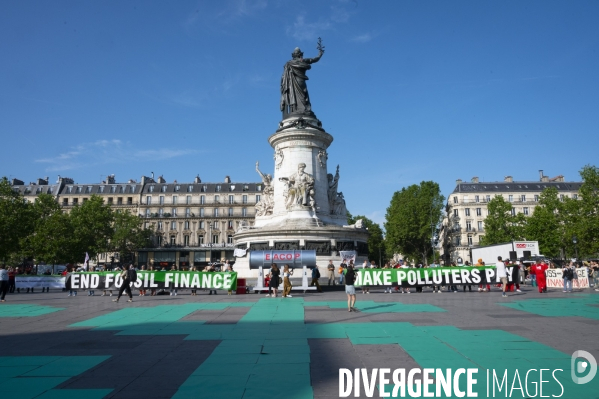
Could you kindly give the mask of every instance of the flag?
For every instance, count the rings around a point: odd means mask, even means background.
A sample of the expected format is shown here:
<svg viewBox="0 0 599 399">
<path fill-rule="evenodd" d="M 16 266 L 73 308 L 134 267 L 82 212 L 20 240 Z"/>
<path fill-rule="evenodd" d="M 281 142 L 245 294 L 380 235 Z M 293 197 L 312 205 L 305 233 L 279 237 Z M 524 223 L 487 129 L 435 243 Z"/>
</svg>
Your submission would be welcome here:
<svg viewBox="0 0 599 399">
<path fill-rule="evenodd" d="M 89 266 L 89 256 L 87 252 L 86 252 L 85 256 L 84 267 L 85 270 L 88 270 Z"/>
<path fill-rule="evenodd" d="M 234 257 L 242 257 L 246 255 L 247 250 L 245 249 L 236 248 L 234 251 Z"/>
</svg>

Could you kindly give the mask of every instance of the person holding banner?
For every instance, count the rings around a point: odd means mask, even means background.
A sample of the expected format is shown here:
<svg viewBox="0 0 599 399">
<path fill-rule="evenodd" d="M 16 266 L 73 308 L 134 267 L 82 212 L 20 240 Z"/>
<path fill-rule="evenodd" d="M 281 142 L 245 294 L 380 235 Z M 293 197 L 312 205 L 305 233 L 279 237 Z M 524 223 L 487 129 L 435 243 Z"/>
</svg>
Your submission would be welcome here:
<svg viewBox="0 0 599 399">
<path fill-rule="evenodd" d="M 570 262 L 570 266 L 568 266 L 564 265 L 562 270 L 563 286 L 563 293 L 572 292 L 572 287 L 573 275 L 575 272 L 575 268 L 573 272 L 573 262 Z"/>
<path fill-rule="evenodd" d="M 5 298 L 7 291 L 8 293 L 9 285 L 9 277 L 8 272 L 5 268 L 5 265 L 0 265 L 0 300 L 1 302 L 5 302 Z"/>
<path fill-rule="evenodd" d="M 502 297 L 507 297 L 506 291 L 507 283 L 507 269 L 504 262 L 502 261 L 502 257 L 498 256 L 497 260 L 498 260 L 495 266 L 496 268 L 497 278 L 500 279 L 502 286 Z"/>
<path fill-rule="evenodd" d="M 370 288 L 365 285 L 362 285 L 362 294 L 370 294 L 369 289 Z M 365 270 L 369 268 L 369 265 L 367 260 L 364 260 L 362 267 L 364 271 Z"/>
<path fill-rule="evenodd" d="M 475 267 L 483 267 L 485 266 L 485 262 L 480 258 L 479 258 Z M 478 292 L 485 292 L 485 288 L 483 284 L 479 285 Z M 486 292 L 490 292 L 490 284 L 487 284 L 486 287 Z"/>
<path fill-rule="evenodd" d="M 346 271 L 345 276 L 345 291 L 347 295 L 348 299 L 348 312 L 356 311 L 355 307 L 356 297 L 356 293 L 354 284 L 355 280 L 355 272 L 353 267 L 353 263 L 351 261 Z"/>
</svg>

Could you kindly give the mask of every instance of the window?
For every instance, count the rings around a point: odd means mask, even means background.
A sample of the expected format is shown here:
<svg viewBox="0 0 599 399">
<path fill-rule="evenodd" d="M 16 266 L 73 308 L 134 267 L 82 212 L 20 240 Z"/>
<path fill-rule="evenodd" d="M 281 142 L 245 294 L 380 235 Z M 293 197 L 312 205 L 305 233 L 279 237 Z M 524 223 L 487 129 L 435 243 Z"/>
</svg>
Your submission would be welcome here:
<svg viewBox="0 0 599 399">
<path fill-rule="evenodd" d="M 172 245 L 176 245 L 176 235 L 175 237 L 174 235 L 170 237 L 170 244 Z"/>
<path fill-rule="evenodd" d="M 260 202 L 261 200 L 261 195 L 256 195 L 256 203 Z"/>
<path fill-rule="evenodd" d="M 116 193 L 116 186 L 111 186 L 110 193 Z"/>
<path fill-rule="evenodd" d="M 190 224 L 190 222 L 189 221 L 185 221 L 184 224 L 184 228 L 185 230 L 189 230 Z"/>
<path fill-rule="evenodd" d="M 242 208 L 242 215 L 243 217 L 247 216 L 247 208 Z"/>
<path fill-rule="evenodd" d="M 118 197 L 117 200 L 117 205 L 122 205 L 123 203 L 123 199 L 122 197 Z"/>
<path fill-rule="evenodd" d="M 157 224 L 157 230 L 163 230 L 163 222 L 161 221 L 160 220 Z"/>
<path fill-rule="evenodd" d="M 187 192 L 193 192 L 193 187 L 192 185 L 188 185 L 187 190 Z"/>
<path fill-rule="evenodd" d="M 484 237 L 486 236 L 483 235 L 479 235 L 479 243 L 482 243 L 484 241 Z"/>
<path fill-rule="evenodd" d="M 454 216 L 458 216 L 458 209 L 454 209 L 453 212 L 454 210 Z"/>
<path fill-rule="evenodd" d="M 465 210 L 464 208 L 465 216 L 470 216 L 470 208 L 465 208 Z"/>
<path fill-rule="evenodd" d="M 464 203 L 468 203 L 469 201 L 469 197 L 468 195 L 464 195 L 463 197 L 463 201 Z"/>
<path fill-rule="evenodd" d="M 164 196 L 160 196 L 159 199 L 159 204 L 162 205 L 164 204 Z"/>
<path fill-rule="evenodd" d="M 172 208 L 172 216 L 175 217 L 177 216 L 177 208 Z"/>
<path fill-rule="evenodd" d="M 172 204 L 177 204 L 178 202 L 178 198 L 177 196 L 173 196 L 172 199 Z"/>
<path fill-rule="evenodd" d="M 529 215 L 529 209 L 528 207 L 524 207 L 523 210 L 523 214 L 525 215 Z"/>
<path fill-rule="evenodd" d="M 486 200 L 484 201 L 489 202 L 490 202 L 491 198 L 490 195 L 486 195 Z"/>
<path fill-rule="evenodd" d="M 185 236 L 184 237 L 184 246 L 189 246 L 189 236 L 187 235 Z"/>
<path fill-rule="evenodd" d="M 516 215 L 516 208 L 512 207 L 511 211 L 511 215 L 514 216 Z"/>
<path fill-rule="evenodd" d="M 221 190 L 221 185 L 217 185 L 216 188 L 216 192 L 220 192 Z"/>
<path fill-rule="evenodd" d="M 146 217 L 150 217 L 151 213 L 149 208 L 147 208 L 146 211 Z"/>
<path fill-rule="evenodd" d="M 573 194 L 572 197 L 573 199 L 577 200 L 578 199 L 578 195 L 577 194 Z"/>
<path fill-rule="evenodd" d="M 204 236 L 202 235 L 198 235 L 198 243 L 199 245 L 203 245 L 204 243 Z"/>
<path fill-rule="evenodd" d="M 229 204 L 234 204 L 234 197 L 233 195 L 230 195 L 228 196 Z"/>
<path fill-rule="evenodd" d="M 180 191 L 180 185 L 176 185 L 175 188 L 174 192 L 175 191 L 176 192 Z"/>
<path fill-rule="evenodd" d="M 173 221 L 171 223 L 171 230 L 176 230 L 176 223 L 177 222 Z"/>
<path fill-rule="evenodd" d="M 68 198 L 63 198 L 63 206 L 68 205 Z"/>
<path fill-rule="evenodd" d="M 227 243 L 229 244 L 233 244 L 233 235 L 228 235 L 227 238 Z"/>
<path fill-rule="evenodd" d="M 509 202 L 513 202 L 513 195 L 508 195 L 508 200 Z"/>
<path fill-rule="evenodd" d="M 205 210 L 204 208 L 200 208 L 200 217 L 204 217 L 205 215 Z"/>
<path fill-rule="evenodd" d="M 110 197 L 108 199 L 108 204 L 112 205 L 113 203 L 113 199 L 114 198 Z"/>
<path fill-rule="evenodd" d="M 233 208 L 228 208 L 228 216 L 233 216 Z"/>
<path fill-rule="evenodd" d="M 189 196 L 186 196 L 186 203 L 187 205 L 191 204 L 192 198 L 191 200 L 191 196 L 187 195 Z"/>
<path fill-rule="evenodd" d="M 82 187 L 80 186 L 79 185 L 76 189 L 76 193 L 81 193 L 82 191 Z"/>
<path fill-rule="evenodd" d="M 476 208 L 476 215 L 478 216 L 482 216 L 482 209 L 480 208 Z"/>
<path fill-rule="evenodd" d="M 522 202 L 526 202 L 526 195 L 521 195 L 521 200 Z"/>
<path fill-rule="evenodd" d="M 159 212 L 159 216 L 162 217 L 164 212 L 162 207 L 161 209 L 160 207 Z"/>
<path fill-rule="evenodd" d="M 157 236 L 157 244 L 159 247 L 162 246 L 162 236 Z"/>
<path fill-rule="evenodd" d="M 136 186 L 135 185 L 131 185 L 133 186 L 130 186 L 130 191 L 128 192 L 132 193 L 135 193 Z"/>
<path fill-rule="evenodd" d="M 467 236 L 468 244 L 469 245 L 473 245 L 473 237 L 470 235 Z"/>
<path fill-rule="evenodd" d="M 83 198 L 83 202 L 86 202 L 88 199 L 89 198 Z M 117 212 L 119 212 L 118 210 Z"/>
<path fill-rule="evenodd" d="M 190 217 L 191 214 L 190 209 L 191 208 L 186 208 L 185 211 L 185 215 L 186 217 Z"/>
<path fill-rule="evenodd" d="M 243 195 L 242 198 L 242 202 L 243 204 L 247 204 L 248 203 L 247 200 L 248 202 L 248 197 L 247 195 Z"/>
<path fill-rule="evenodd" d="M 167 186 L 165 185 L 161 187 L 161 192 L 166 192 L 167 190 Z"/>
<path fill-rule="evenodd" d="M 72 186 L 68 186 L 70 187 L 67 187 L 67 193 L 72 193 L 73 186 L 72 188 Z"/>
<path fill-rule="evenodd" d="M 472 226 L 471 221 L 467 221 L 466 224 L 466 231 L 472 231 Z"/>
<path fill-rule="evenodd" d="M 477 195 L 475 195 L 475 202 L 478 203 L 479 203 L 479 196 Z"/>
<path fill-rule="evenodd" d="M 207 192 L 207 186 L 205 185 L 203 185 L 201 191 L 203 192 Z"/>
<path fill-rule="evenodd" d="M 204 221 L 200 221 L 199 224 L 199 229 L 204 229 L 205 227 L 205 223 Z"/>
<path fill-rule="evenodd" d="M 91 193 L 92 191 L 92 186 L 88 186 L 87 185 L 86 190 L 85 192 L 87 193 Z"/>
<path fill-rule="evenodd" d="M 152 197 L 150 196 L 146 196 L 146 205 L 151 205 L 151 201 Z"/>
<path fill-rule="evenodd" d="M 217 234 L 213 234 L 212 237 L 212 242 L 213 244 L 217 244 L 219 240 L 219 235 Z"/>
<path fill-rule="evenodd" d="M 233 221 L 229 220 L 231 221 L 228 221 L 227 228 L 229 229 L 233 229 Z"/>
<path fill-rule="evenodd" d="M 219 215 L 219 210 L 218 208 L 214 208 L 214 212 L 213 215 L 214 217 L 218 217 Z"/>
<path fill-rule="evenodd" d="M 453 199 L 454 204 L 457 204 L 458 203 L 458 199 L 457 196 L 454 196 Z"/>
<path fill-rule="evenodd" d="M 132 205 L 133 203 L 133 197 L 127 197 L 127 203 L 128 205 Z"/>
<path fill-rule="evenodd" d="M 456 246 L 461 246 L 461 236 L 457 236 L 456 239 Z"/>
<path fill-rule="evenodd" d="M 205 197 L 206 196 L 202 195 L 200 197 L 200 204 L 205 204 Z"/>
<path fill-rule="evenodd" d="M 119 193 L 124 193 L 125 191 L 124 186 L 119 186 Z"/>
<path fill-rule="evenodd" d="M 534 195 L 534 201 L 537 202 L 539 201 L 539 195 Z"/>
<path fill-rule="evenodd" d="M 483 223 L 482 221 L 478 221 L 478 226 L 477 224 L 478 231 L 483 231 Z"/>
<path fill-rule="evenodd" d="M 105 186 L 100 186 L 99 189 L 99 193 L 104 193 Z"/>
<path fill-rule="evenodd" d="M 154 192 L 154 187 L 152 184 L 149 188 L 149 192 Z"/>
<path fill-rule="evenodd" d="M 220 203 L 220 197 L 219 195 L 215 195 L 214 200 L 215 203 Z"/>
<path fill-rule="evenodd" d="M 560 201 L 562 201 L 563 203 L 564 200 L 567 196 L 568 195 L 560 194 Z"/>
</svg>

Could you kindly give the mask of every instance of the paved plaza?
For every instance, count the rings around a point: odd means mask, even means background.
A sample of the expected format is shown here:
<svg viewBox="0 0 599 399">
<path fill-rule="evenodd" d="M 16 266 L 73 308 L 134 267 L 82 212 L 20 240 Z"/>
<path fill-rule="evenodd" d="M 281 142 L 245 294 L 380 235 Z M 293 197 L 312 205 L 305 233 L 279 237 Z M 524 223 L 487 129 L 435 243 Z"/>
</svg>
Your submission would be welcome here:
<svg viewBox="0 0 599 399">
<path fill-rule="evenodd" d="M 29 398 L 339 398 L 339 369 L 373 368 L 479 368 L 479 378 L 483 379 L 486 369 L 510 370 L 509 384 L 516 369 L 523 377 L 528 369 L 564 369 L 559 379 L 564 388 L 563 398 L 599 398 L 599 375 L 586 385 L 574 385 L 570 376 L 571 354 L 583 349 L 599 360 L 599 293 L 587 289 L 573 294 L 566 294 L 556 290 L 540 295 L 532 287 L 524 287 L 522 293 L 512 293 L 505 300 L 497 288 L 491 293 L 467 292 L 434 294 L 425 288 L 425 293 L 384 294 L 382 289 L 371 289 L 371 294 L 358 293 L 357 312 L 347 312 L 345 292 L 332 290 L 321 293 L 293 294 L 293 298 L 268 298 L 261 294 L 211 296 L 201 290 L 196 297 L 182 290 L 178 296 L 134 296 L 134 303 L 112 303 L 114 297 L 88 296 L 80 290 L 78 297 L 70 297 L 64 292 L 10 294 L 0 308 L 0 385 L 8 397 Z M 542 378 L 548 381 L 544 395 L 555 393 L 550 372 Z M 478 397 L 488 397 L 482 384 Z M 510 397 L 524 397 L 517 389 Z"/>
</svg>

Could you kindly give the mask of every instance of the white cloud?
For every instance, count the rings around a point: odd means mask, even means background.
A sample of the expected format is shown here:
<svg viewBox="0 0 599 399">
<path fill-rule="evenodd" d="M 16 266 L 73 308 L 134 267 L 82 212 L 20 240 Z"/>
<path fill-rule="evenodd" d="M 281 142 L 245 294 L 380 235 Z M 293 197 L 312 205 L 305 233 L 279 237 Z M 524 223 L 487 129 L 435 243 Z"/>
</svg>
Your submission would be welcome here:
<svg viewBox="0 0 599 399">
<path fill-rule="evenodd" d="M 48 164 L 46 171 L 64 171 L 93 166 L 120 164 L 143 161 L 148 159 L 157 160 L 166 160 L 196 152 L 193 150 L 185 150 L 165 148 L 155 149 L 144 149 L 130 143 L 116 139 L 108 140 L 103 139 L 93 142 L 80 144 L 72 147 L 68 150 L 53 157 L 35 160 L 34 162 Z"/>
<path fill-rule="evenodd" d="M 332 23 L 327 20 L 323 20 L 312 22 L 306 22 L 304 15 L 299 15 L 294 22 L 293 25 L 287 28 L 287 34 L 300 41 L 313 41 L 317 39 L 323 32 L 332 28 Z"/>
<path fill-rule="evenodd" d="M 373 35 L 369 33 L 366 33 L 361 35 L 355 36 L 353 38 L 349 39 L 354 42 L 361 43 L 365 43 L 370 41 L 373 39 Z"/>
</svg>

